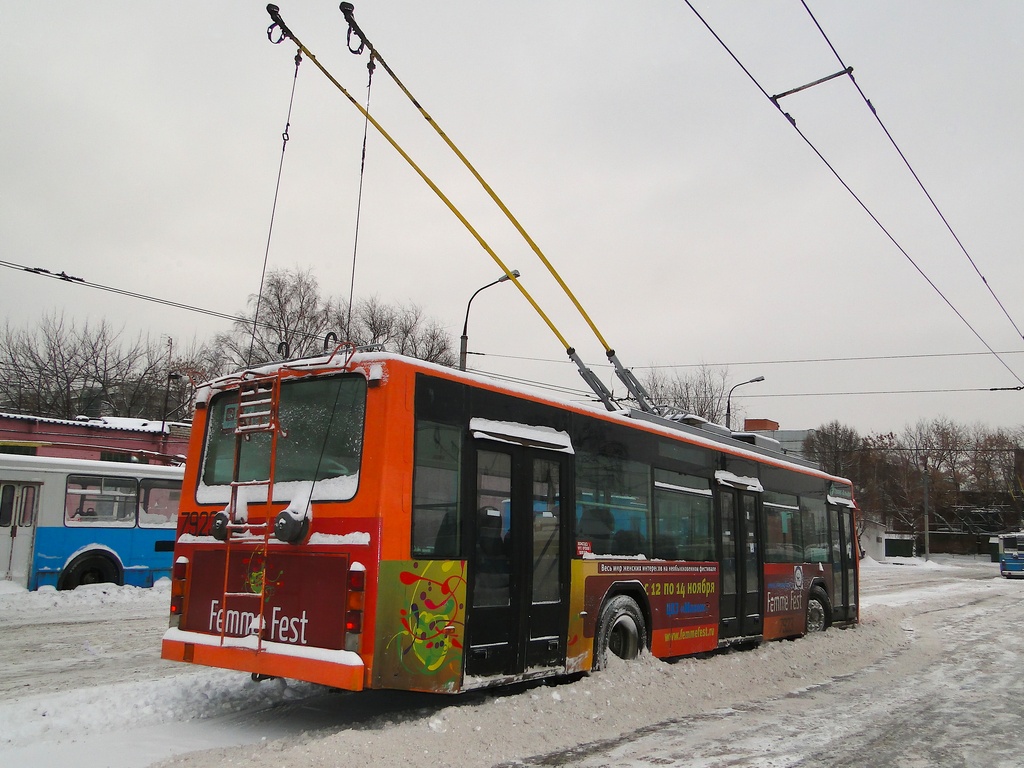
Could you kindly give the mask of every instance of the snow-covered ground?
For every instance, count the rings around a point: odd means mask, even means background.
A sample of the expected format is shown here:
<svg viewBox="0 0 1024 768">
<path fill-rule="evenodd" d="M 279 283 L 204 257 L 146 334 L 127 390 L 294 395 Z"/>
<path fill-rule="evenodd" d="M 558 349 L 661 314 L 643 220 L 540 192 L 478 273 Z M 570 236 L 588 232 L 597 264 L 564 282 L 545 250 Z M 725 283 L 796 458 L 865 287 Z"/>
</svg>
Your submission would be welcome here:
<svg viewBox="0 0 1024 768">
<path fill-rule="evenodd" d="M 171 764 L 199 768 L 241 762 L 253 768 L 350 765 L 398 766 L 603 765 L 795 766 L 800 765 L 1010 765 L 1024 722 L 1014 704 L 1024 692 L 1019 656 L 1024 647 L 1024 582 L 1001 580 L 997 565 L 982 559 L 945 557 L 929 563 L 917 560 L 866 561 L 862 569 L 862 622 L 859 627 L 697 660 L 616 662 L 606 671 L 569 683 L 453 697 L 387 692 L 346 693 L 288 681 L 252 682 L 247 675 L 165 662 L 158 657 L 169 601 L 166 583 L 149 590 L 98 585 L 69 592 L 0 590 L 0 766 L 128 767 Z"/>
</svg>

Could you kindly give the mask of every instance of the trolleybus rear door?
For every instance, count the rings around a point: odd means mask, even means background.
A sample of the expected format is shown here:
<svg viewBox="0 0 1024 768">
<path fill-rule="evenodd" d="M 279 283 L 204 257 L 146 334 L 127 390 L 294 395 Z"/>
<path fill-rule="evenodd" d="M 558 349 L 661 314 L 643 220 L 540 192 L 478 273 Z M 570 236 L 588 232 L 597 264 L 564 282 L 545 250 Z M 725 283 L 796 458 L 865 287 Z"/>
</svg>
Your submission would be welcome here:
<svg viewBox="0 0 1024 768">
<path fill-rule="evenodd" d="M 719 635 L 722 639 L 759 636 L 763 632 L 761 572 L 757 496 L 751 492 L 719 486 L 720 573 L 721 582 Z"/>
<path fill-rule="evenodd" d="M 468 646 L 466 674 L 472 676 L 510 675 L 562 665 L 565 653 L 567 564 L 562 520 L 565 507 L 564 486 L 569 461 L 566 455 L 524 447 L 478 442 L 474 496 L 475 519 L 468 529 L 470 540 L 465 550 L 469 555 L 469 605 L 467 619 Z"/>
</svg>

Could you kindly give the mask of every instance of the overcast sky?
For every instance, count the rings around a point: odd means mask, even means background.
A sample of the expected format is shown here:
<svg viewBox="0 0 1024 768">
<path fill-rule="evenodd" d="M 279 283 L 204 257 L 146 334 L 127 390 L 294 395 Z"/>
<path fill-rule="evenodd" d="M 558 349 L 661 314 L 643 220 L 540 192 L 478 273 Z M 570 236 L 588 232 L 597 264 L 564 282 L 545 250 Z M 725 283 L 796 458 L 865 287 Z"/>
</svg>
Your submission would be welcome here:
<svg viewBox="0 0 1024 768">
<path fill-rule="evenodd" d="M 848 78 L 836 79 L 782 100 L 781 105 L 984 341 L 954 312 L 859 206 L 683 2 L 355 2 L 357 20 L 392 68 L 503 199 L 562 275 L 626 366 L 727 365 L 731 384 L 763 374 L 767 381 L 737 389 L 733 407 L 797 430 L 836 419 L 863 432 L 888 431 L 936 417 L 1010 427 L 1024 423 L 1024 392 L 986 390 L 1023 384 L 1024 344 L 909 174 Z M 78 276 L 92 282 L 229 313 L 240 310 L 259 285 L 294 68 L 294 45 L 268 43 L 263 2 L 0 2 L 6 39 L 0 51 L 0 259 Z M 1016 0 L 809 2 L 809 6 L 1018 328 L 1024 325 L 1021 125 L 1024 121 L 1024 5 Z M 386 141 L 370 135 L 355 279 L 357 295 L 418 304 L 459 336 L 469 296 L 501 271 Z M 308 60 L 300 65 L 269 266 L 311 268 L 326 293 L 347 297 L 350 280 L 363 118 Z M 458 206 L 531 291 L 568 341 L 612 385 L 602 347 L 521 239 L 380 68 L 371 91 L 372 113 Z M 770 95 L 839 71 L 839 63 L 798 0 L 754 3 L 695 0 L 694 5 Z M 107 318 L 130 334 L 172 335 L 178 345 L 225 330 L 226 321 L 2 268 L 4 315 L 14 325 L 32 324 L 53 309 L 80 323 Z M 584 390 L 562 347 L 511 283 L 480 293 L 470 319 L 470 367 Z M 281 14 L 297 36 L 359 101 L 366 97 L 366 59 L 347 52 L 344 21 L 333 0 L 280 0 Z"/>
</svg>

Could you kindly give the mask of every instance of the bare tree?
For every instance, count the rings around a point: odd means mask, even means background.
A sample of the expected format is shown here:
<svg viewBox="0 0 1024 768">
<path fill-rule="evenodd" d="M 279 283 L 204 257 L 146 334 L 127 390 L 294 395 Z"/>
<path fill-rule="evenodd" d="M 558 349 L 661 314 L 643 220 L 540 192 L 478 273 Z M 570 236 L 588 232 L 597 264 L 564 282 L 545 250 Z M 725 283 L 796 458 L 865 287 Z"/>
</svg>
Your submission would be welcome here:
<svg viewBox="0 0 1024 768">
<path fill-rule="evenodd" d="M 0 407 L 11 411 L 54 418 L 71 419 L 81 416 L 120 416 L 146 418 L 163 418 L 164 402 L 184 417 L 188 416 L 191 389 L 171 388 L 171 374 L 182 362 L 171 358 L 171 348 L 140 334 L 133 339 L 124 339 L 122 330 L 116 330 L 107 323 L 78 325 L 62 316 L 54 313 L 42 317 L 34 327 L 19 328 L 7 323 L 0 337 L 0 361 L 4 375 L 0 377 Z M 193 353 L 210 356 L 209 346 L 193 344 Z"/>
<path fill-rule="evenodd" d="M 1024 507 L 1024 451 L 1022 430 L 990 429 L 980 426 L 969 427 L 941 418 L 906 426 L 900 433 L 873 435 L 863 438 L 848 471 L 840 471 L 852 479 L 864 517 L 880 521 L 891 530 L 919 533 L 922 529 L 926 472 L 931 530 L 983 534 L 1018 527 Z M 820 432 L 814 436 L 820 443 L 808 452 L 834 470 L 838 465 L 828 465 L 828 444 L 822 445 Z"/>
<path fill-rule="evenodd" d="M 680 412 L 695 415 L 714 423 L 724 423 L 727 404 L 728 382 L 728 369 L 702 365 L 697 370 L 690 374 L 667 377 L 655 369 L 651 369 L 642 382 L 656 405 L 669 407 Z"/>
<path fill-rule="evenodd" d="M 849 477 L 856 471 L 861 445 L 861 439 L 857 431 L 835 420 L 810 431 L 803 444 L 803 452 L 806 457 L 820 464 L 825 471 L 838 476 Z"/>
<path fill-rule="evenodd" d="M 262 300 L 250 295 L 247 310 L 239 315 L 231 332 L 219 335 L 217 342 L 231 367 L 242 368 L 284 358 L 286 344 L 288 358 L 311 356 L 322 353 L 327 335 L 333 332 L 337 338 L 361 345 L 378 344 L 391 351 L 446 365 L 454 365 L 457 360 L 451 338 L 440 323 L 426 317 L 418 305 L 388 305 L 376 297 L 356 301 L 350 313 L 347 303 L 321 294 L 317 281 L 309 270 L 283 270 L 270 271 L 265 281 Z"/>
<path fill-rule="evenodd" d="M 264 282 L 261 294 L 254 294 L 249 297 L 247 309 L 238 316 L 231 332 L 217 335 L 216 340 L 231 368 L 244 368 L 287 357 L 305 357 L 321 352 L 324 338 L 328 330 L 329 318 L 327 306 L 321 298 L 318 282 L 310 270 L 282 270 L 269 271 Z"/>
</svg>

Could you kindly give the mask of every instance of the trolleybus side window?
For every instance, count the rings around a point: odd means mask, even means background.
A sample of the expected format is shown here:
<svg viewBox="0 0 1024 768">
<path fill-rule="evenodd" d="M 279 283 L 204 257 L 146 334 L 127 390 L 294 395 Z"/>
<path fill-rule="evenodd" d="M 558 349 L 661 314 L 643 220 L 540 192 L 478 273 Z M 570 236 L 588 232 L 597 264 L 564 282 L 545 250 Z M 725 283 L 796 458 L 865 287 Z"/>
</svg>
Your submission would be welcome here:
<svg viewBox="0 0 1024 768">
<path fill-rule="evenodd" d="M 141 480 L 141 485 L 139 501 L 139 521 L 140 527 L 159 528 L 176 528 L 178 508 L 181 492 L 181 483 L 176 480 L 153 479 L 147 478 Z"/>
<path fill-rule="evenodd" d="M 457 427 L 421 420 L 416 424 L 415 445 L 415 462 L 413 482 L 412 529 L 412 556 L 419 557 L 453 559 L 461 556 L 460 543 L 461 518 L 459 502 L 461 451 L 461 430 Z"/>
<path fill-rule="evenodd" d="M 712 493 L 708 479 L 664 469 L 654 469 L 655 486 L 654 497 L 655 509 L 654 558 L 674 560 L 707 561 L 715 559 L 714 515 Z"/>
<path fill-rule="evenodd" d="M 360 467 L 365 408 L 366 379 L 359 374 L 326 378 L 315 378 L 282 383 L 278 413 L 279 429 L 275 462 L 275 484 L 291 481 L 334 480 L 330 483 L 320 483 L 314 491 L 313 499 L 349 500 L 354 496 Z M 202 502 L 215 502 L 227 499 L 232 479 L 238 397 L 233 391 L 219 394 L 212 402 L 201 486 L 197 498 Z M 269 476 L 271 432 L 253 431 L 242 441 L 237 478 L 242 481 L 265 480 Z"/>
<path fill-rule="evenodd" d="M 577 454 L 576 498 L 577 532 L 577 554 L 651 555 L 650 467 L 639 462 L 607 456 L 598 456 L 581 452 Z"/>
<path fill-rule="evenodd" d="M 66 487 L 65 508 L 65 523 L 69 525 L 97 525 L 121 527 L 134 527 L 136 522 L 136 512 L 138 495 L 136 479 L 79 475 L 68 475 Z"/>
<path fill-rule="evenodd" d="M 829 562 L 831 549 L 825 501 L 801 496 L 800 500 L 804 553 L 804 562 Z"/>
<path fill-rule="evenodd" d="M 803 561 L 804 557 L 800 526 L 801 518 L 798 497 L 766 490 L 763 495 L 763 507 L 766 531 L 764 557 L 766 562 L 782 563 Z"/>
<path fill-rule="evenodd" d="M 559 549 L 561 517 L 559 464 L 554 461 L 536 459 L 533 463 L 534 474 L 532 507 L 533 511 L 533 603 L 556 602 L 560 599 L 559 588 Z"/>
<path fill-rule="evenodd" d="M 474 607 L 507 606 L 510 602 L 510 587 L 512 567 L 509 536 L 510 525 L 509 512 L 512 473 L 511 458 L 509 454 L 481 450 L 477 452 L 477 484 L 476 559 L 477 569 L 474 582 L 472 603 Z"/>
</svg>

